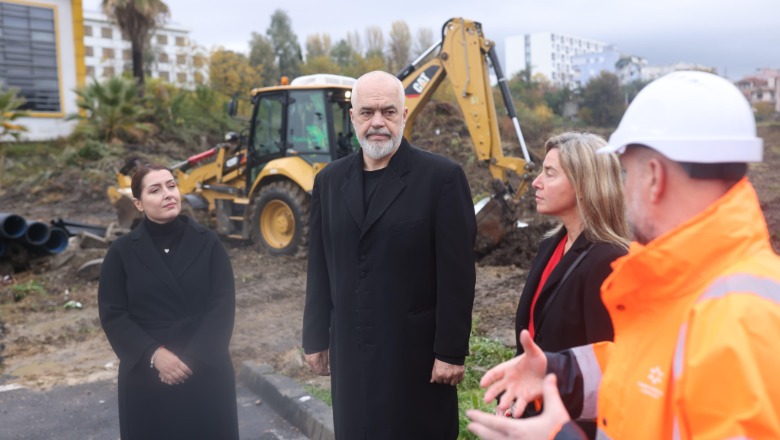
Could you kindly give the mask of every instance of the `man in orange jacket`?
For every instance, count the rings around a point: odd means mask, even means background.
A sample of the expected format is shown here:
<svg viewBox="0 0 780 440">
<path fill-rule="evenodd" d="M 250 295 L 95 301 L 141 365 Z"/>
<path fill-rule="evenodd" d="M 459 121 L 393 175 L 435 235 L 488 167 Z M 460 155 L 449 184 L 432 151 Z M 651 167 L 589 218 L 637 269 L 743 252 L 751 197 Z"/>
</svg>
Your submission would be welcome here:
<svg viewBox="0 0 780 440">
<path fill-rule="evenodd" d="M 470 410 L 470 430 L 484 439 L 525 438 L 582 438 L 571 418 L 596 419 L 601 439 L 780 438 L 780 375 L 775 371 L 780 362 L 780 259 L 771 248 L 767 227 L 755 191 L 745 176 L 748 162 L 762 161 L 762 140 L 756 137 L 752 110 L 742 94 L 727 80 L 702 72 L 675 72 L 651 83 L 633 101 L 604 151 L 622 153 L 628 214 L 635 238 L 628 255 L 613 262 L 613 272 L 602 286 L 602 298 L 614 322 L 615 343 L 600 343 L 553 354 L 541 352 L 526 333 L 520 335 L 525 354 L 489 370 L 482 380 L 488 402 L 502 393 L 499 410 L 514 404 L 514 414 L 520 414 L 528 402 L 543 397 L 545 411 L 538 417 L 518 421 Z"/>
</svg>

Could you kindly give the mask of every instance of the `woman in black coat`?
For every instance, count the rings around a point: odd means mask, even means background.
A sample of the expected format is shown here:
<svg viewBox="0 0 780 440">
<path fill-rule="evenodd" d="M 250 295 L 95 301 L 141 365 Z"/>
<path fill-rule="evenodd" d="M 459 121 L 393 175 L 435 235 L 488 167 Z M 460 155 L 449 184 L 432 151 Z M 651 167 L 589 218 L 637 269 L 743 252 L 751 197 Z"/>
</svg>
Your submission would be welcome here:
<svg viewBox="0 0 780 440">
<path fill-rule="evenodd" d="M 545 145 L 546 153 L 542 172 L 533 182 L 538 213 L 555 217 L 559 223 L 544 239 L 533 262 L 516 311 L 515 333 L 518 338 L 521 331 L 527 329 L 535 342 L 545 351 L 552 352 L 605 340 L 613 340 L 613 330 L 610 318 L 600 298 L 600 286 L 611 271 L 611 262 L 627 253 L 629 232 L 626 220 L 620 167 L 617 157 L 612 154 L 597 154 L 596 150 L 606 144 L 602 138 L 593 134 L 569 132 L 550 138 Z M 595 424 L 581 423 L 591 438 L 595 436 Z M 518 354 L 522 353 L 522 347 L 518 342 Z"/>
<path fill-rule="evenodd" d="M 238 430 L 234 372 L 228 348 L 234 323 L 235 303 L 233 275 L 229 258 L 215 233 L 180 214 L 181 198 L 173 176 L 164 166 L 150 165 L 139 169 L 133 177 L 131 186 L 136 207 L 145 214 L 144 220 L 132 231 L 116 240 L 109 249 L 102 265 L 98 297 L 101 324 L 112 347 L 120 360 L 118 380 L 120 432 L 122 440 L 179 439 L 238 439 Z"/>
</svg>

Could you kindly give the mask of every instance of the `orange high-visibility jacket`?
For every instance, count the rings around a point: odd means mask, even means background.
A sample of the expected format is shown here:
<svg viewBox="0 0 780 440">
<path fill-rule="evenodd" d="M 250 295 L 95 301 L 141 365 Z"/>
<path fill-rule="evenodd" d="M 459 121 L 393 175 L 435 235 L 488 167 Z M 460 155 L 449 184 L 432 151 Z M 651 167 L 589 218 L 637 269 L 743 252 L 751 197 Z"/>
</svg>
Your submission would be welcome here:
<svg viewBox="0 0 780 440">
<path fill-rule="evenodd" d="M 645 246 L 633 242 L 628 255 L 613 262 L 614 271 L 602 286 L 602 298 L 612 318 L 615 331 L 615 343 L 604 343 L 571 349 L 582 377 L 582 418 L 597 418 L 600 439 L 723 439 L 727 438 L 780 439 L 780 258 L 771 249 L 767 227 L 752 185 L 744 178 L 707 210 Z"/>
</svg>

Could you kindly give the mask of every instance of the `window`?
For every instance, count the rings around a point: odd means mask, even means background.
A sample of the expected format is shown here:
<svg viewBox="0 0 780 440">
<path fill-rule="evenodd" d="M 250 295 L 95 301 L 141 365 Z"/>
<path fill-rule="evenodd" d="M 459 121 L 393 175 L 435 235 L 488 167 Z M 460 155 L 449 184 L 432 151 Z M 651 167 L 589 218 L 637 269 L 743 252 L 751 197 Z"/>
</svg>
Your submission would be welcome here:
<svg viewBox="0 0 780 440">
<path fill-rule="evenodd" d="M 20 97 L 24 98 L 25 102 L 20 109 L 35 112 L 61 112 L 59 75 L 57 61 L 57 43 L 55 37 L 54 10 L 49 7 L 30 6 L 13 3 L 0 2 L 0 80 L 5 86 L 18 88 Z"/>
<path fill-rule="evenodd" d="M 158 59 L 160 63 L 168 63 L 169 61 L 169 57 L 167 53 L 161 53 L 158 55 Z"/>
<path fill-rule="evenodd" d="M 93 35 L 91 26 L 84 26 L 84 31 L 83 29 L 84 35 L 85 36 L 91 36 Z"/>
<path fill-rule="evenodd" d="M 132 58 L 132 53 L 131 49 L 123 49 L 122 54 L 122 59 L 125 60 L 131 60 Z"/>
<path fill-rule="evenodd" d="M 178 35 L 175 39 L 175 42 L 176 46 L 182 47 L 186 45 L 186 41 L 185 37 L 179 36 Z"/>
<path fill-rule="evenodd" d="M 204 57 L 201 55 L 197 55 L 193 57 L 193 65 L 197 68 L 203 67 L 205 63 Z"/>
<path fill-rule="evenodd" d="M 165 71 L 160 71 L 159 74 L 159 78 L 165 81 L 169 81 L 170 79 L 170 77 L 169 72 Z"/>
<path fill-rule="evenodd" d="M 168 39 L 167 40 L 167 35 L 157 35 L 156 38 L 158 44 L 161 45 L 167 45 Z"/>
<path fill-rule="evenodd" d="M 109 27 L 102 27 L 101 30 L 101 35 L 103 38 L 112 39 L 113 37 L 113 29 Z"/>
<path fill-rule="evenodd" d="M 84 47 L 85 51 L 85 57 L 90 57 L 94 56 L 94 54 L 93 47 L 89 46 L 86 46 Z"/>
<path fill-rule="evenodd" d="M 204 75 L 200 72 L 195 72 L 194 75 L 194 80 L 196 84 L 204 84 Z"/>
<path fill-rule="evenodd" d="M 179 72 L 178 74 L 177 72 L 177 81 L 180 83 L 186 83 L 187 79 L 187 74 L 183 72 Z"/>
<path fill-rule="evenodd" d="M 103 59 L 108 60 L 113 60 L 115 57 L 115 50 L 112 48 L 103 48 L 102 53 L 102 55 Z"/>
<path fill-rule="evenodd" d="M 106 78 L 115 76 L 115 68 L 113 67 L 104 67 L 103 72 L 103 77 Z"/>
<path fill-rule="evenodd" d="M 178 54 L 176 57 L 176 60 L 177 64 L 182 65 L 186 64 L 186 55 L 182 54 Z"/>
<path fill-rule="evenodd" d="M 90 65 L 86 66 L 86 73 L 87 77 L 94 77 L 95 73 L 95 69 L 94 66 L 88 66 Z"/>
</svg>

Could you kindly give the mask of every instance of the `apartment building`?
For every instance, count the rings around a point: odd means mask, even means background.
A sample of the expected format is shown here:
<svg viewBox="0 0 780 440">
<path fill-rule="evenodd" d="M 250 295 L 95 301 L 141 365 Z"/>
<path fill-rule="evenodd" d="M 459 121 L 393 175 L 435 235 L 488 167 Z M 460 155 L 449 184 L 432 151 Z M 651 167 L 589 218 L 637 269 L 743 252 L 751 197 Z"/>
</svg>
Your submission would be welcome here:
<svg viewBox="0 0 780 440">
<path fill-rule="evenodd" d="M 149 76 L 187 88 L 193 88 L 198 84 L 205 84 L 208 80 L 207 52 L 189 40 L 189 30 L 174 23 L 169 23 L 154 32 L 146 52 L 144 66 Z M 86 73 L 87 77 L 100 79 L 121 74 L 125 72 L 132 73 L 132 58 L 130 41 L 123 39 L 120 29 L 101 12 L 95 11 L 84 11 L 84 45 Z"/>
<path fill-rule="evenodd" d="M 533 75 L 542 74 L 554 84 L 568 87 L 572 89 L 576 87 L 579 74 L 575 69 L 571 59 L 575 56 L 583 54 L 603 52 L 607 46 L 607 43 L 584 38 L 549 32 L 510 36 L 505 39 L 505 55 L 507 76 L 511 77 L 523 70 L 528 70 Z"/>
<path fill-rule="evenodd" d="M 641 57 L 624 54 L 618 51 L 614 45 L 607 45 L 604 51 L 581 54 L 576 55 L 572 57 L 572 65 L 575 72 L 575 80 L 576 86 L 581 88 L 586 86 L 590 80 L 598 76 L 603 72 L 608 72 L 616 75 L 619 79 L 621 84 L 626 84 L 641 79 L 642 70 L 647 64 L 647 60 Z"/>
<path fill-rule="evenodd" d="M 18 88 L 18 93 L 25 101 L 22 109 L 29 112 L 29 117 L 20 118 L 15 121 L 29 130 L 21 138 L 30 141 L 50 139 L 70 134 L 76 122 L 66 120 L 67 115 L 77 111 L 75 89 L 85 83 L 84 50 L 82 36 L 82 0 L 1 0 L 0 5 L 0 88 Z"/>
</svg>

